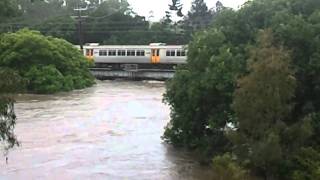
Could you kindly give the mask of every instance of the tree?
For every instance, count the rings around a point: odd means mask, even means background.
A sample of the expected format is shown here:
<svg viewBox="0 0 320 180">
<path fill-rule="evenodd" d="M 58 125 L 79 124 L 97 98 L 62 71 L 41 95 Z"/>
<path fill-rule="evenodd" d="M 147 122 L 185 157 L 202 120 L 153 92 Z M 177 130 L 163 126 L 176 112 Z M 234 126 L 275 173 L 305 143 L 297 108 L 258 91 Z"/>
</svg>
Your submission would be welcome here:
<svg viewBox="0 0 320 180">
<path fill-rule="evenodd" d="M 18 13 L 18 4 L 16 0 L 4 0 L 0 1 L 0 23 L 4 21 L 6 21 L 7 18 L 16 16 Z"/>
<path fill-rule="evenodd" d="M 207 157 L 225 152 L 230 147 L 230 143 L 225 135 L 225 129 L 228 123 L 232 121 L 232 112 L 230 108 L 232 101 L 232 94 L 234 90 L 237 75 L 241 69 L 241 61 L 232 53 L 232 47 L 226 44 L 226 38 L 221 31 L 213 28 L 207 31 L 197 33 L 193 40 L 188 46 L 188 62 L 187 66 L 177 70 L 173 79 L 168 82 L 166 92 L 163 99 L 171 106 L 171 120 L 166 128 L 164 135 L 164 140 L 177 146 L 184 146 L 193 149 L 199 150 L 202 154 L 205 161 L 212 162 Z"/>
<path fill-rule="evenodd" d="M 76 26 L 77 28 L 77 23 L 75 19 L 73 19 L 69 16 L 61 16 L 57 17 L 54 17 L 40 23 L 32 27 L 35 29 L 39 31 L 43 34 L 47 36 L 51 36 L 59 38 L 62 38 L 74 44 L 78 44 L 77 37 L 77 31 Z"/>
<path fill-rule="evenodd" d="M 188 38 L 186 38 L 184 34 L 177 28 L 175 24 L 166 24 L 163 20 L 165 19 L 162 19 L 161 22 L 158 22 L 152 23 L 148 33 L 147 41 L 148 43 L 153 42 L 164 42 L 168 44 L 185 44 L 188 42 Z"/>
<path fill-rule="evenodd" d="M 83 56 L 81 52 L 72 45 L 64 40 L 51 37 L 46 37 L 35 31 L 31 31 L 24 29 L 14 33 L 8 33 L 1 36 L 0 49 L 1 52 L 0 57 L 0 66 L 2 66 L 14 69 L 19 72 L 20 75 L 28 79 L 27 90 L 36 93 L 52 93 L 60 91 L 65 91 L 74 89 L 78 89 L 90 86 L 94 83 L 94 79 L 88 70 L 89 64 L 88 60 Z M 33 51 L 33 49 L 37 49 L 37 51 Z"/>
<path fill-rule="evenodd" d="M 5 152 L 16 145 L 20 145 L 19 144 L 14 133 L 14 129 L 16 121 L 16 116 L 14 112 L 14 101 L 11 95 L 18 92 L 22 91 L 24 87 L 22 79 L 17 72 L 14 71 L 10 69 L 1 67 L 0 70 L 0 78 L 1 76 L 0 85 L 0 141 L 3 145 Z"/>
<path fill-rule="evenodd" d="M 320 0 L 256 0 L 245 3 L 241 9 L 236 11 L 224 7 L 216 14 L 211 27 L 202 32 L 195 35 L 188 47 L 188 64 L 183 67 L 178 68 L 174 78 L 168 84 L 164 99 L 172 108 L 171 119 L 165 131 L 164 138 L 169 143 L 194 149 L 206 155 L 205 159 L 212 159 L 226 153 L 231 154 L 232 161 L 258 175 L 272 179 L 318 179 L 320 144 L 319 134 L 320 124 L 320 98 L 319 31 L 320 20 L 319 16 Z M 257 37 L 260 31 L 271 28 L 273 40 L 257 41 Z"/>
<path fill-rule="evenodd" d="M 217 1 L 216 4 L 216 12 L 220 12 L 224 9 L 225 9 L 224 5 L 219 1 Z"/>
<path fill-rule="evenodd" d="M 210 11 L 207 6 L 204 0 L 195 0 L 192 2 L 192 6 L 191 9 L 188 13 L 188 14 L 184 21 L 185 26 L 194 31 L 202 29 L 208 26 L 212 20 L 214 13 L 215 12 Z"/>
<path fill-rule="evenodd" d="M 87 42 L 95 42 L 109 44 L 148 44 L 151 36 L 149 30 L 149 24 L 143 16 L 140 16 L 133 12 L 128 2 L 124 0 L 120 1 L 116 0 L 109 0 L 101 3 L 97 9 L 90 13 L 89 12 L 89 17 L 85 19 L 84 24 L 84 37 Z"/>
<path fill-rule="evenodd" d="M 250 160 L 252 167 L 264 175 L 267 179 L 276 177 L 277 172 L 284 157 L 285 150 L 283 145 L 281 144 L 283 140 L 281 135 L 287 128 L 286 120 L 293 107 L 292 99 L 293 101 L 296 85 L 296 80 L 291 65 L 291 58 L 288 52 L 281 47 L 277 47 L 272 44 L 273 38 L 270 30 L 265 30 L 259 35 L 258 46 L 252 48 L 249 63 L 249 74 L 239 79 L 238 84 L 239 88 L 235 90 L 233 106 L 237 120 L 236 126 L 237 130 L 232 137 L 236 146 L 238 157 L 242 160 Z M 306 127 L 308 124 L 304 124 L 300 127 Z M 310 130 L 305 134 L 311 134 Z"/>
<path fill-rule="evenodd" d="M 18 0 L 19 2 L 18 3 L 20 7 L 21 15 L 14 20 L 16 22 L 22 22 L 25 24 L 29 25 L 33 25 L 38 24 L 44 21 L 54 17 L 66 15 L 67 13 L 64 8 L 64 1 L 62 0 L 48 0 L 44 1 L 40 0 L 33 1 L 31 4 L 30 0 Z"/>
<path fill-rule="evenodd" d="M 183 16 L 182 9 L 182 3 L 181 5 L 180 0 L 172 0 L 172 4 L 169 4 L 169 10 L 174 11 L 176 11 L 176 13 L 178 17 L 182 17 Z"/>
<path fill-rule="evenodd" d="M 173 22 L 171 18 L 171 13 L 169 11 L 165 11 L 165 16 L 162 21 L 164 23 L 162 24 L 169 25 Z"/>
</svg>

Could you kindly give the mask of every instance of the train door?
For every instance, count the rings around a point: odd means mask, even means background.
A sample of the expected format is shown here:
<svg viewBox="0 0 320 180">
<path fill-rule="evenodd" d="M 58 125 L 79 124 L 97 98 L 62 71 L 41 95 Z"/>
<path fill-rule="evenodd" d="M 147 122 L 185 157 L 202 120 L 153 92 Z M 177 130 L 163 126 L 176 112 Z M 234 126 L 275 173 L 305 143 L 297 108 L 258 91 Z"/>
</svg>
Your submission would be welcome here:
<svg viewBox="0 0 320 180">
<path fill-rule="evenodd" d="M 160 62 L 160 49 L 151 49 L 151 63 L 155 64 Z"/>
<path fill-rule="evenodd" d="M 93 60 L 93 49 L 86 49 L 85 54 L 86 56 L 89 60 Z"/>
</svg>

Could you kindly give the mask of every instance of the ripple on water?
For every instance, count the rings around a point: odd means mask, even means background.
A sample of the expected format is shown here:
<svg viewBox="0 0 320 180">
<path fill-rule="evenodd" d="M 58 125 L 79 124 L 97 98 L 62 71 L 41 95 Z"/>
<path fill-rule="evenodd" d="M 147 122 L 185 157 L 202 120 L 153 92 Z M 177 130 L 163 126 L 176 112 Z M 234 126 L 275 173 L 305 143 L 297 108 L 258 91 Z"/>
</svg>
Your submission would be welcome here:
<svg viewBox="0 0 320 180">
<path fill-rule="evenodd" d="M 170 111 L 169 107 L 162 103 L 162 95 L 165 91 L 163 82 L 98 81 L 96 85 L 90 88 L 52 95 L 21 95 L 17 96 L 16 111 L 18 118 L 15 132 L 22 145 L 10 151 L 8 166 L 4 161 L 0 161 L 0 179 L 128 179 L 132 180 L 155 179 L 175 180 L 180 179 L 209 179 L 210 170 L 205 170 L 185 152 L 175 150 L 164 144 L 161 139 L 164 128 L 169 119 Z"/>
</svg>

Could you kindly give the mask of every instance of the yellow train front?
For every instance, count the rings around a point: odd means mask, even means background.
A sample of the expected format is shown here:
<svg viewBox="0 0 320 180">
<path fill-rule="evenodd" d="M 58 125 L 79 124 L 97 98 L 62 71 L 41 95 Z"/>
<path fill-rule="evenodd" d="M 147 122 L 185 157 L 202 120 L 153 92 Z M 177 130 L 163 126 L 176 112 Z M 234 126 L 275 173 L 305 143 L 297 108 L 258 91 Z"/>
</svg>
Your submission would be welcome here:
<svg viewBox="0 0 320 180">
<path fill-rule="evenodd" d="M 150 70 L 160 71 L 165 70 L 174 70 L 175 66 L 186 63 L 186 46 L 182 45 L 167 45 L 163 43 L 152 43 L 148 45 L 109 45 L 89 44 L 84 46 L 84 54 L 88 59 L 93 60 L 96 68 L 103 68 L 109 70 L 137 71 Z"/>
</svg>

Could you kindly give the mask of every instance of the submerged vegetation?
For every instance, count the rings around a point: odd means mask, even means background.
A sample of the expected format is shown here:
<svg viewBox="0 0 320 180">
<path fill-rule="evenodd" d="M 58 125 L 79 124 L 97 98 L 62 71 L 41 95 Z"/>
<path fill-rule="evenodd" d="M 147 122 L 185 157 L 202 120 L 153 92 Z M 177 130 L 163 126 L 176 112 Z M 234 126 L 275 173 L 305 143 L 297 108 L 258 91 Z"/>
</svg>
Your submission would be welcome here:
<svg viewBox="0 0 320 180">
<path fill-rule="evenodd" d="M 14 129 L 16 121 L 16 116 L 14 112 L 14 99 L 12 98 L 12 94 L 15 93 L 23 91 L 24 87 L 24 84 L 20 75 L 15 71 L 8 68 L 0 67 L 0 78 L 1 76 L 0 85 L 0 141 L 2 145 L 1 148 L 4 148 L 5 152 L 9 149 L 19 144 L 14 133 Z"/>
<path fill-rule="evenodd" d="M 26 82 L 26 87 L 29 92 L 40 93 L 53 93 L 61 91 L 68 91 L 74 89 L 78 89 L 90 86 L 94 83 L 94 79 L 88 69 L 90 64 L 77 48 L 76 48 L 71 44 L 64 40 L 51 37 L 46 37 L 35 31 L 25 29 L 14 33 L 1 34 L 0 39 L 0 66 L 10 68 L 16 71 L 23 77 Z"/>
<path fill-rule="evenodd" d="M 188 47 L 188 64 L 184 67 L 180 67 L 172 80 L 168 84 L 164 99 L 172 108 L 171 120 L 167 126 L 163 138 L 168 142 L 176 146 L 183 146 L 201 153 L 205 161 L 213 164 L 213 168 L 221 174 L 220 179 L 246 179 L 248 174 L 269 179 L 320 179 L 320 143 L 319 139 L 320 85 L 319 76 L 320 48 L 320 0 L 255 0 L 246 3 L 240 10 L 236 11 L 224 7 L 214 19 L 211 27 L 195 35 Z"/>
</svg>

